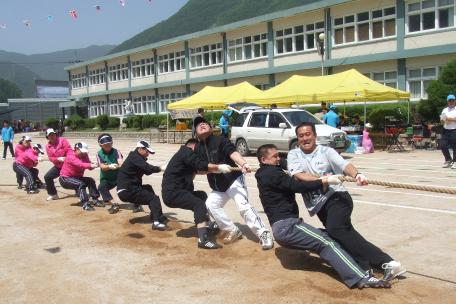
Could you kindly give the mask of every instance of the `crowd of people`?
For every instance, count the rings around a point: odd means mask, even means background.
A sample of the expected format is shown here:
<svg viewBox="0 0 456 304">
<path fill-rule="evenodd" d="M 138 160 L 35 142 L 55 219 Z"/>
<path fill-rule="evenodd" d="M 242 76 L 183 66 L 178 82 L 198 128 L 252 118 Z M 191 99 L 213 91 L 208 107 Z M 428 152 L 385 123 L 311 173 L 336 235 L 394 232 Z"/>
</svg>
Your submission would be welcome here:
<svg viewBox="0 0 456 304">
<path fill-rule="evenodd" d="M 53 165 L 44 176 L 45 183 L 41 182 L 37 166 L 43 159 L 44 149 L 38 144 L 33 144 L 31 136 L 23 136 L 15 148 L 15 159 L 13 169 L 17 176 L 18 188 L 23 188 L 22 179 L 26 179 L 25 190 L 30 194 L 36 194 L 39 188 L 46 188 L 49 202 L 59 199 L 55 185 L 57 178 L 62 188 L 74 190 L 83 210 L 92 211 L 97 207 L 111 206 L 108 210 L 112 215 L 120 210 L 119 203 L 114 200 L 110 191 L 115 190 L 120 201 L 132 204 L 134 213 L 143 211 L 142 205 L 149 205 L 152 230 L 163 231 L 170 230 L 169 220 L 163 213 L 161 200 L 168 207 L 192 211 L 197 232 L 197 247 L 203 249 L 221 249 L 218 239 L 226 245 L 241 239 L 243 234 L 230 218 L 224 208 L 229 200 L 233 200 L 246 224 L 258 238 L 261 248 L 265 250 L 273 249 L 275 239 L 280 246 L 314 252 L 332 266 L 346 285 L 351 288 L 389 288 L 391 280 L 404 273 L 406 268 L 380 249 L 363 238 L 353 226 L 350 218 L 353 207 L 351 196 L 342 185 L 338 173 L 355 177 L 359 185 L 367 184 L 366 177 L 331 148 L 317 145 L 315 127 L 312 123 L 301 123 L 296 129 L 299 147 L 289 153 L 287 174 L 274 144 L 261 145 L 256 154 L 261 167 L 255 175 L 260 193 L 260 200 L 273 231 L 265 224 L 255 208 L 250 202 L 244 175 L 252 172 L 250 165 L 236 150 L 234 145 L 224 136 L 215 136 L 211 126 L 201 115 L 193 119 L 194 137 L 189 140 L 176 152 L 167 165 L 157 166 L 148 163 L 148 157 L 156 153 L 148 142 L 140 140 L 125 159 L 120 151 L 113 147 L 113 137 L 105 132 L 98 137 L 99 150 L 94 163 L 88 157 L 89 148 L 85 142 L 79 142 L 72 146 L 53 129 L 47 129 L 46 134 L 47 143 L 45 147 L 47 158 Z M 310 216 L 317 215 L 326 229 L 318 229 L 306 223 L 300 217 L 294 193 L 302 194 Z M 156 193 L 151 185 L 143 183 L 143 176 L 163 172 L 161 197 Z M 196 174 L 206 174 L 212 192 L 195 191 L 193 181 Z M 92 178 L 84 176 L 85 171 L 100 168 L 99 184 Z M 379 279 L 374 276 L 374 271 L 383 271 L 383 278 Z"/>
</svg>

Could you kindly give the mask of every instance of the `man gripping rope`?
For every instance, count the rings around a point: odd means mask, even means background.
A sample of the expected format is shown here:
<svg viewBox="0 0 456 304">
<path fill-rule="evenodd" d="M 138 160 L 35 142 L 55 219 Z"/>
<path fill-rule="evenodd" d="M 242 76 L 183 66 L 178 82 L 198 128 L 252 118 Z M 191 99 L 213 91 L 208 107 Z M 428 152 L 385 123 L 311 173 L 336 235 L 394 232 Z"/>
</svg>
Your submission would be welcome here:
<svg viewBox="0 0 456 304">
<path fill-rule="evenodd" d="M 260 163 L 260 168 L 255 174 L 260 195 L 260 199 L 271 225 L 276 242 L 283 246 L 295 249 L 308 250 L 319 254 L 336 271 L 347 286 L 362 288 L 373 287 L 377 288 L 390 287 L 389 283 L 375 278 L 356 264 L 354 260 L 332 239 L 326 233 L 307 224 L 299 216 L 299 209 L 295 199 L 295 193 L 306 193 L 310 191 L 324 191 L 328 184 L 337 185 L 341 183 L 337 177 L 333 176 L 323 178 L 312 181 L 299 181 L 287 175 L 280 167 L 280 158 L 276 146 L 269 144 L 258 147 L 257 156 Z"/>
<path fill-rule="evenodd" d="M 150 185 L 142 185 L 142 179 L 143 175 L 152 175 L 150 174 L 161 172 L 161 168 L 147 163 L 148 156 L 155 153 L 148 142 L 142 140 L 137 143 L 136 149 L 130 152 L 120 168 L 117 177 L 117 193 L 120 200 L 138 205 L 149 205 L 150 211 L 151 211 L 152 229 L 162 231 L 169 230 L 169 228 L 166 224 L 168 220 L 163 214 L 160 199 L 155 193 L 153 189 Z"/>
<path fill-rule="evenodd" d="M 356 231 L 351 222 L 351 215 L 353 208 L 353 201 L 350 195 L 342 185 L 332 185 L 326 193 L 318 190 L 303 194 L 303 198 L 310 216 L 317 214 L 320 220 L 325 227 L 329 235 L 341 245 L 355 260 L 364 270 L 369 271 L 373 268 L 378 270 L 383 269 L 384 273 L 384 279 L 388 281 L 406 272 L 404 267 L 380 249 L 362 237 L 360 233 Z M 290 151 L 288 155 L 288 165 L 289 173 L 295 178 L 302 181 L 313 181 L 318 179 L 312 175 L 324 176 L 330 174 L 344 174 L 357 179 L 357 185 L 367 185 L 367 178 L 362 174 L 351 164 L 342 158 L 334 149 L 316 144 L 316 133 L 315 124 L 304 122 L 297 126 L 295 130 L 297 136 L 299 147 Z"/>
<path fill-rule="evenodd" d="M 242 169 L 242 172 L 233 172 L 226 174 L 207 174 L 209 184 L 212 190 L 206 201 L 206 205 L 210 215 L 212 216 L 224 235 L 223 242 L 226 244 L 236 241 L 242 237 L 242 232 L 236 227 L 223 208 L 230 198 L 234 200 L 241 215 L 246 223 L 255 235 L 259 237 L 260 243 L 263 249 L 267 250 L 273 248 L 272 234 L 265 226 L 262 220 L 253 206 L 249 203 L 247 189 L 243 173 L 251 172 L 250 167 L 240 154 L 236 150 L 234 145 L 227 139 L 221 136 L 213 136 L 211 127 L 205 119 L 201 117 L 194 118 L 194 125 L 199 142 L 195 151 L 201 159 L 214 164 L 227 164 L 235 167 L 237 163 Z"/>
<path fill-rule="evenodd" d="M 209 219 L 205 202 L 207 198 L 207 194 L 203 191 L 194 191 L 194 187 L 193 180 L 196 173 L 229 173 L 231 170 L 228 165 L 215 165 L 200 159 L 196 153 L 194 153 L 195 147 L 198 141 L 192 138 L 185 143 L 171 159 L 164 173 L 162 181 L 162 198 L 165 204 L 171 208 L 179 208 L 187 210 L 192 210 L 194 213 L 194 220 L 197 227 L 198 239 L 198 247 L 205 249 L 216 249 L 221 247 L 216 242 L 209 239 L 208 226 Z"/>
</svg>

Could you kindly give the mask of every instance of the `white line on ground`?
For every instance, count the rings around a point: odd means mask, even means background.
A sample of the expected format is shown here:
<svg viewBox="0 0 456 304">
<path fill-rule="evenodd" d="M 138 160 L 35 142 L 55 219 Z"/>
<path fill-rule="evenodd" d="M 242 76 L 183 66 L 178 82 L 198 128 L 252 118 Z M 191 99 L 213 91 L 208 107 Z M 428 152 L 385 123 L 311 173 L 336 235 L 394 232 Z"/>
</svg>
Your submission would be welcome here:
<svg viewBox="0 0 456 304">
<path fill-rule="evenodd" d="M 425 208 L 409 206 L 404 205 L 400 205 L 400 203 L 391 204 L 375 202 L 359 200 L 354 200 L 355 203 L 365 204 L 372 205 L 384 206 L 396 208 L 400 208 L 417 210 L 429 212 L 439 213 L 450 214 L 455 214 L 456 216 L 456 211 L 443 209 Z"/>
</svg>

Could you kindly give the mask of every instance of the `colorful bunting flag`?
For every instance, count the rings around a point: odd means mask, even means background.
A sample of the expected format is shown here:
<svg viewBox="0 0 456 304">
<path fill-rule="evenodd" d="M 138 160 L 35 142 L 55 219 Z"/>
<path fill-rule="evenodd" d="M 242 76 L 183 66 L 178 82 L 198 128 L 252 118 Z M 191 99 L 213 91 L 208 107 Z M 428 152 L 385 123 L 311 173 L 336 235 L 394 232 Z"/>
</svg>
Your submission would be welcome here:
<svg viewBox="0 0 456 304">
<path fill-rule="evenodd" d="M 76 20 L 78 18 L 78 14 L 76 10 L 72 9 L 74 10 L 70 10 L 69 13 L 73 20 Z"/>
<path fill-rule="evenodd" d="M 124 7 L 125 7 L 126 3 L 126 0 L 119 0 L 121 6 Z"/>
<path fill-rule="evenodd" d="M 31 21 L 29 20 L 23 20 L 23 24 L 27 27 L 31 27 Z"/>
<path fill-rule="evenodd" d="M 52 15 L 48 15 L 47 17 L 47 21 L 50 22 L 51 22 L 55 19 L 54 18 Z"/>
<path fill-rule="evenodd" d="M 6 29 L 7 28 L 7 24 L 3 23 L 1 24 L 0 25 L 1 30 L 2 29 Z"/>
<path fill-rule="evenodd" d="M 100 12 L 101 10 L 101 6 L 100 5 L 96 5 L 94 6 L 97 12 Z"/>
</svg>

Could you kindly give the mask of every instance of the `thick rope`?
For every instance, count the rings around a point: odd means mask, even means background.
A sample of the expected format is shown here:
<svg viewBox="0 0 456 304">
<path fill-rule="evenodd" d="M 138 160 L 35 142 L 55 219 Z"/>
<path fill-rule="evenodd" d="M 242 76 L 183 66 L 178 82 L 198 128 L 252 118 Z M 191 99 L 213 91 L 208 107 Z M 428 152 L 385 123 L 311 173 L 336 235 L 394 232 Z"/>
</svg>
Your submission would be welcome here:
<svg viewBox="0 0 456 304">
<path fill-rule="evenodd" d="M 452 194 L 456 194 L 456 188 L 440 187 L 430 186 L 409 184 L 393 182 L 388 182 L 376 180 L 370 180 L 370 179 L 366 182 L 371 185 L 376 185 L 395 188 L 407 189 L 423 191 L 441 193 Z M 344 182 L 356 182 L 356 179 L 348 176 L 341 176 L 340 179 Z M 241 168 L 237 167 L 231 167 L 231 171 L 241 171 Z M 252 172 L 258 171 L 256 168 L 252 168 Z M 318 175 L 314 177 L 319 177 Z"/>
</svg>

